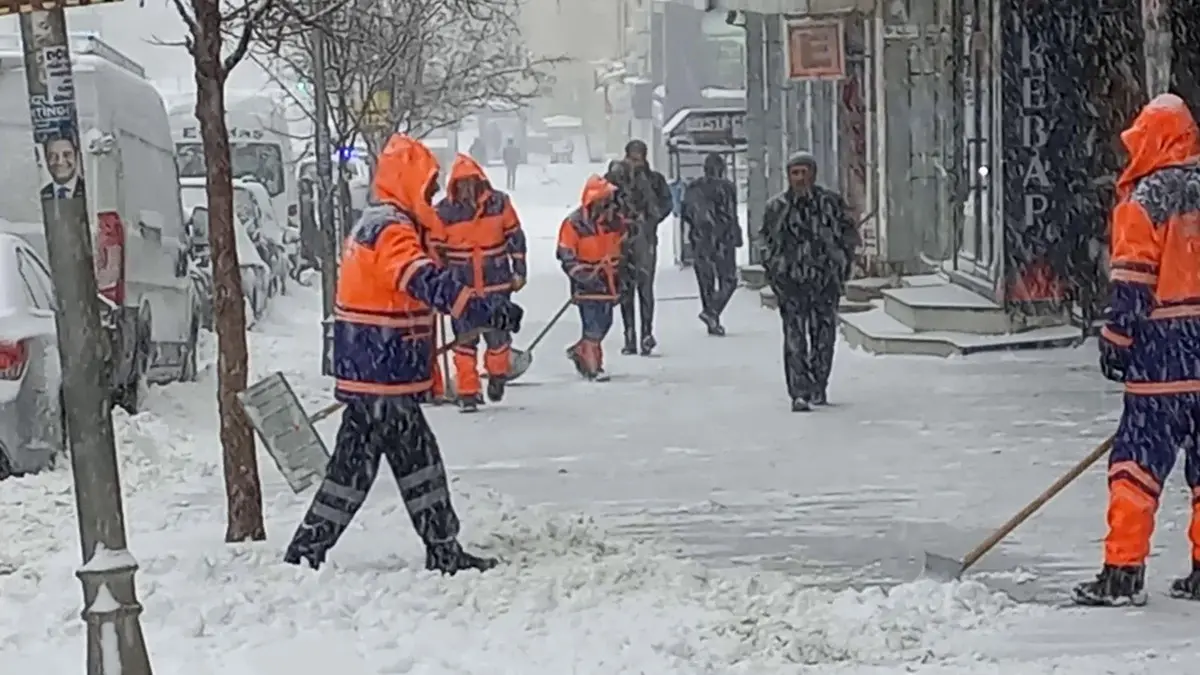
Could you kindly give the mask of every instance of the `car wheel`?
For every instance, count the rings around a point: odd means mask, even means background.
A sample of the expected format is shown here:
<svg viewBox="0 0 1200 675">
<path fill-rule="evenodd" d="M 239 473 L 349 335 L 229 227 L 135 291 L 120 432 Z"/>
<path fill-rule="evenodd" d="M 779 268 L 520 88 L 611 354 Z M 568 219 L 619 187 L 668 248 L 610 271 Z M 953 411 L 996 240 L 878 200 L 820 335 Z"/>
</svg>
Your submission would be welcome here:
<svg viewBox="0 0 1200 675">
<path fill-rule="evenodd" d="M 138 347 L 134 359 L 134 365 L 129 381 L 122 385 L 118 391 L 116 403 L 130 414 L 135 415 L 142 411 L 148 396 L 149 387 L 148 374 L 149 357 L 145 343 L 141 342 Z"/>
<path fill-rule="evenodd" d="M 13 476 L 12 466 L 10 461 L 3 451 L 0 451 L 0 480 L 4 480 Z"/>
<path fill-rule="evenodd" d="M 187 345 L 187 350 L 184 356 L 179 379 L 184 382 L 191 382 L 196 380 L 198 376 L 198 337 L 199 327 L 195 320 L 192 324 Z"/>
</svg>

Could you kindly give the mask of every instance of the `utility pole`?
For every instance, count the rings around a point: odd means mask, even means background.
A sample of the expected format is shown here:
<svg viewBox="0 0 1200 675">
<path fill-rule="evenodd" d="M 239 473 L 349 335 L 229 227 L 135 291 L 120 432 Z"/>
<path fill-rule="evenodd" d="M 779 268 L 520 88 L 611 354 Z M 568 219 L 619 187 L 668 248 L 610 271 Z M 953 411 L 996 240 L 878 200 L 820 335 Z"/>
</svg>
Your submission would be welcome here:
<svg viewBox="0 0 1200 675">
<path fill-rule="evenodd" d="M 312 59 L 314 94 L 316 167 L 318 183 L 317 205 L 322 237 L 322 290 L 324 317 L 330 317 L 333 312 L 338 272 L 338 250 L 341 228 L 335 220 L 333 201 L 332 155 L 333 151 L 329 128 L 327 72 L 324 29 L 320 26 L 314 26 L 312 40 L 313 50 Z"/>
<path fill-rule="evenodd" d="M 332 375 L 333 354 L 332 325 L 338 276 L 339 249 L 342 227 L 335 217 L 333 201 L 332 155 L 333 151 L 329 128 L 328 91 L 325 42 L 326 38 L 323 27 L 318 25 L 312 28 L 312 52 L 314 111 L 314 124 L 317 180 L 316 215 L 320 224 L 322 296 L 323 306 L 322 338 L 322 372 L 326 375 Z"/>
<path fill-rule="evenodd" d="M 54 282 L 58 347 L 61 356 L 67 439 L 72 466 L 83 563 L 77 572 L 84 594 L 82 617 L 87 625 L 87 675 L 150 675 L 151 668 L 139 619 L 142 609 L 135 593 L 136 562 L 127 549 L 121 489 L 101 345 L 103 337 L 89 223 L 78 119 L 69 44 L 61 2 L 48 12 L 27 0 L 3 0 L 0 13 L 19 13 L 34 144 L 49 175 L 41 200 L 47 251 Z"/>
<path fill-rule="evenodd" d="M 765 52 L 764 85 L 766 93 L 766 128 L 768 179 L 768 190 L 770 194 L 777 194 L 786 187 L 785 166 L 787 153 L 784 126 L 784 88 L 786 80 L 785 54 L 783 41 L 784 17 L 778 13 L 765 16 L 764 34 Z"/>
<path fill-rule="evenodd" d="M 747 106 L 746 129 L 748 151 L 747 164 L 747 217 L 749 221 L 749 260 L 752 265 L 762 264 L 762 244 L 759 240 L 759 227 L 769 194 L 767 174 L 768 170 L 765 87 L 765 51 L 764 18 L 762 14 L 746 12 L 745 17 L 746 70 Z"/>
</svg>

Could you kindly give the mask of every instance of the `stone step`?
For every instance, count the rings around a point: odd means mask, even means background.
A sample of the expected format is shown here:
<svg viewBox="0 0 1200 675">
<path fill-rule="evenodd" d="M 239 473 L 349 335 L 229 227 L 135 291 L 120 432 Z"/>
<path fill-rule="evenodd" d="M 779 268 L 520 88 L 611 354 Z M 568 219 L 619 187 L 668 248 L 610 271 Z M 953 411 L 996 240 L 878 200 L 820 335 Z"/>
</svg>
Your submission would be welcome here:
<svg viewBox="0 0 1200 675">
<path fill-rule="evenodd" d="M 998 351 L 1057 348 L 1079 345 L 1082 340 L 1081 329 L 1070 325 L 1036 329 L 1017 333 L 994 335 L 949 331 L 916 332 L 890 315 L 885 308 L 877 307 L 864 312 L 842 313 L 839 317 L 842 335 L 847 343 L 869 353 L 881 355 L 919 355 L 944 357 Z"/>
<path fill-rule="evenodd" d="M 857 302 L 845 297 L 839 304 L 838 312 L 843 313 L 864 312 L 875 308 L 875 305 L 869 302 Z M 778 309 L 778 300 L 773 291 L 768 287 L 760 290 L 760 303 L 762 307 L 773 309 Z"/>
<path fill-rule="evenodd" d="M 1004 308 L 988 299 L 963 287 L 943 281 L 940 285 L 925 285 L 886 289 L 882 291 L 884 308 L 887 314 L 910 329 L 917 332 L 956 332 L 983 335 L 1002 335 L 1012 331 L 1010 318 Z"/>
</svg>

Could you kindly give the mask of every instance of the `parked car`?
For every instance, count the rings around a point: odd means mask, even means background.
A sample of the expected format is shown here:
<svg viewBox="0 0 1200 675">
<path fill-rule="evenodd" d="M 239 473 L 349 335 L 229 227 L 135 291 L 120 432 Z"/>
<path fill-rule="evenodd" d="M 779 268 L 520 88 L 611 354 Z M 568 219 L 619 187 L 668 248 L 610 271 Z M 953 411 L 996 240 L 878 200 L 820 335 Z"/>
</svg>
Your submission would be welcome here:
<svg viewBox="0 0 1200 675">
<path fill-rule="evenodd" d="M 241 273 L 243 294 L 246 305 L 246 317 L 248 328 L 265 314 L 271 296 L 272 270 L 262 259 L 244 224 L 235 213 L 236 250 Z M 212 315 L 212 290 L 215 285 L 212 280 L 211 263 L 208 241 L 209 215 L 207 204 L 193 206 L 188 222 L 189 238 L 191 242 L 189 256 L 196 267 L 201 285 L 208 285 L 208 315 Z"/>
<path fill-rule="evenodd" d="M 278 221 L 270 207 L 271 203 L 265 187 L 256 181 L 249 179 L 234 180 L 234 202 L 236 215 L 245 225 L 248 233 L 261 258 L 271 270 L 268 292 L 270 296 L 286 293 L 288 280 L 292 275 L 293 261 L 298 261 L 299 239 L 299 228 Z"/>
<path fill-rule="evenodd" d="M 56 331 L 56 302 L 48 266 L 23 238 L 9 233 L 0 233 L 0 479 L 40 471 L 51 467 L 66 446 L 65 421 L 62 400 L 62 371 Z M 97 299 L 105 332 L 100 343 L 109 389 L 113 388 L 113 357 L 120 340 L 116 324 L 119 307 L 101 295 Z"/>
</svg>

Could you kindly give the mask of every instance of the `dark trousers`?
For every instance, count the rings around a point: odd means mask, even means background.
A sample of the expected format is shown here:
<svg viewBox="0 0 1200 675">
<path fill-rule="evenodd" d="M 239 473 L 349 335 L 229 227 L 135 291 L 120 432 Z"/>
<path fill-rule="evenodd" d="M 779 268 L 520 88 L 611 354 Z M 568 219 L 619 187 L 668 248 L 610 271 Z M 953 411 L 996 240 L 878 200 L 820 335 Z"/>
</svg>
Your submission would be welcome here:
<svg viewBox="0 0 1200 675">
<path fill-rule="evenodd" d="M 837 294 L 822 294 L 810 296 L 783 293 L 776 289 L 783 329 L 784 344 L 783 353 L 786 384 L 790 398 L 810 399 L 814 394 L 825 392 L 831 371 L 835 345 L 838 298 Z"/>
<path fill-rule="evenodd" d="M 365 500 L 377 474 L 381 457 L 386 459 L 396 480 L 416 532 L 427 546 L 456 540 L 459 532 L 459 520 L 451 504 L 447 477 L 435 436 L 418 403 L 410 396 L 349 403 L 344 409 L 334 451 L 326 470 L 326 475 L 292 541 L 289 551 L 323 559 L 344 532 Z"/>
<path fill-rule="evenodd" d="M 714 319 L 718 319 L 733 296 L 738 284 L 735 248 L 722 247 L 712 251 L 697 249 L 693 267 L 697 280 L 701 305 L 703 313 Z"/>
<path fill-rule="evenodd" d="M 613 322 L 613 307 L 611 302 L 602 300 L 576 300 L 580 316 L 582 329 L 582 339 L 593 341 L 598 343 L 603 341 L 611 329 Z"/>
<path fill-rule="evenodd" d="M 627 344 L 636 343 L 638 339 L 638 316 L 640 312 L 640 328 L 642 338 L 653 335 L 653 320 L 655 303 L 654 288 L 657 258 L 656 253 L 656 244 L 639 239 L 635 239 L 623 248 L 619 273 L 619 301 L 625 340 Z"/>
<path fill-rule="evenodd" d="M 511 190 L 516 188 L 517 166 L 511 165 L 506 167 L 506 189 Z"/>
</svg>

